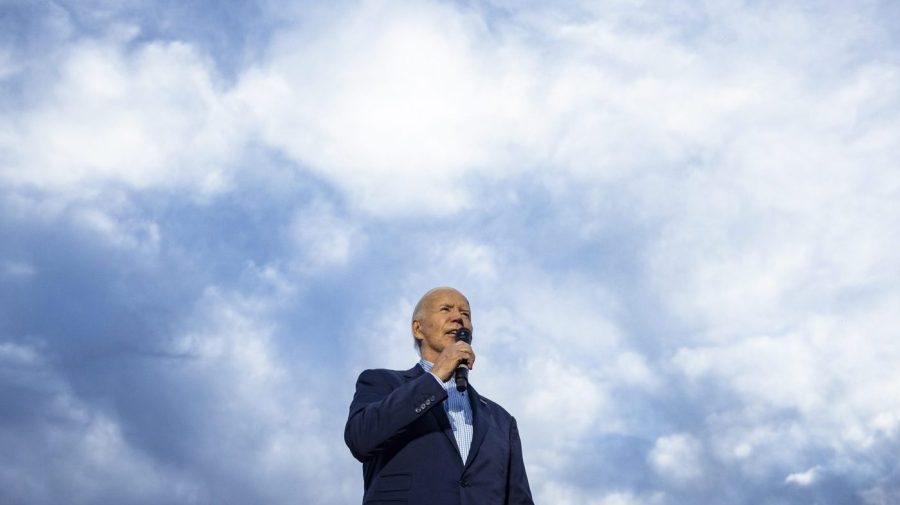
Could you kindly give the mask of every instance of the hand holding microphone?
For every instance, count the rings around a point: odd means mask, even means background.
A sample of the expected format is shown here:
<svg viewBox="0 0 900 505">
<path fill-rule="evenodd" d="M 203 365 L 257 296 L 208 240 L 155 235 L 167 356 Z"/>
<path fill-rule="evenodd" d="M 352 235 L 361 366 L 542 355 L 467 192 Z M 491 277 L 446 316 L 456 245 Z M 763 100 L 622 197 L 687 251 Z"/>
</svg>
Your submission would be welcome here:
<svg viewBox="0 0 900 505">
<path fill-rule="evenodd" d="M 464 374 L 467 374 L 468 370 L 473 368 L 476 357 L 469 343 L 471 340 L 471 331 L 465 328 L 461 328 L 452 334 L 454 341 L 446 345 L 434 362 L 432 371 L 441 381 L 447 381 L 457 373 L 459 369 L 464 368 L 465 370 Z M 459 332 L 463 332 L 461 340 Z"/>
</svg>

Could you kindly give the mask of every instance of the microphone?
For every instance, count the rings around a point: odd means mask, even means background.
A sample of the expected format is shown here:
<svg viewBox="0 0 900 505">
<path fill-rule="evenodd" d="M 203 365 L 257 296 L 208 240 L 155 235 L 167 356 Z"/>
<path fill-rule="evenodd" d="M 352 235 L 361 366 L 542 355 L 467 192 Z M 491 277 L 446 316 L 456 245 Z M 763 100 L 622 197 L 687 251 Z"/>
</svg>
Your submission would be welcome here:
<svg viewBox="0 0 900 505">
<path fill-rule="evenodd" d="M 468 375 L 469 369 L 466 362 L 460 362 L 455 371 L 455 378 L 457 390 L 461 392 L 467 391 L 468 383 Z M 472 336 L 472 331 L 463 327 L 457 330 L 455 335 L 456 341 L 462 341 L 471 344 Z"/>
</svg>

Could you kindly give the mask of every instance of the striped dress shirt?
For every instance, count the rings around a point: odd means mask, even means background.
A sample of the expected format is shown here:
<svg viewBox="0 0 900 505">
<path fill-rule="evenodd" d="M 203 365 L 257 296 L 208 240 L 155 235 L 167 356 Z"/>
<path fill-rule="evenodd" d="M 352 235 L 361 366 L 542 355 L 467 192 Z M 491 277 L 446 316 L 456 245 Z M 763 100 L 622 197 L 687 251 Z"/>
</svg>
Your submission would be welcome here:
<svg viewBox="0 0 900 505">
<path fill-rule="evenodd" d="M 441 383 L 448 394 L 447 400 L 443 403 L 444 409 L 447 414 L 464 464 L 467 459 L 473 437 L 473 415 L 468 392 L 458 392 L 452 376 L 447 382 L 442 382 L 435 374 L 431 373 L 433 364 L 424 359 L 420 359 L 419 365 Z"/>
</svg>

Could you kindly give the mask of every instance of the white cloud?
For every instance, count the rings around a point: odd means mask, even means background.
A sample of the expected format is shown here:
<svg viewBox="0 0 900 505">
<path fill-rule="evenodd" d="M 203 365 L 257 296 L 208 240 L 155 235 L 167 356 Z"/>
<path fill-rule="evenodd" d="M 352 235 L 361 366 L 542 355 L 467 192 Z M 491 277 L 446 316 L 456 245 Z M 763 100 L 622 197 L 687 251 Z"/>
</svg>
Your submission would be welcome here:
<svg viewBox="0 0 900 505">
<path fill-rule="evenodd" d="M 129 219 L 124 216 L 115 216 L 112 212 L 89 206 L 83 207 L 73 207 L 70 212 L 73 224 L 77 227 L 104 238 L 111 244 L 118 247 L 141 251 L 148 254 L 153 254 L 159 251 L 161 237 L 159 223 L 138 218 Z"/>
<path fill-rule="evenodd" d="M 665 503 L 663 493 L 651 493 L 643 494 L 624 491 L 615 491 L 598 496 L 596 492 L 586 491 L 574 486 L 557 483 L 549 483 L 541 487 L 539 493 L 534 493 L 535 503 L 551 503 L 557 505 L 657 505 Z"/>
<path fill-rule="evenodd" d="M 358 329 L 347 339 L 350 343 L 347 358 L 349 368 L 357 374 L 366 368 L 387 368 L 403 370 L 407 369 L 417 362 L 419 358 L 415 350 L 411 327 L 412 310 L 419 299 L 404 298 L 366 310 L 362 315 Z M 355 374 L 351 379 L 356 380 Z"/>
<path fill-rule="evenodd" d="M 462 278 L 476 280 L 480 283 L 489 283 L 497 279 L 498 265 L 499 258 L 497 252 L 493 247 L 466 239 L 442 239 L 430 244 L 433 248 L 431 252 L 434 256 L 433 263 L 441 265 L 446 270 L 458 272 L 456 275 Z"/>
<path fill-rule="evenodd" d="M 650 365 L 642 354 L 626 350 L 611 358 L 607 361 L 611 362 L 610 371 L 612 381 L 616 383 L 654 390 L 660 386 L 660 380 L 656 373 L 652 370 Z"/>
<path fill-rule="evenodd" d="M 683 349 L 677 353 L 673 359 L 676 365 L 690 377 L 701 377 L 713 371 L 727 375 L 735 379 L 732 384 L 740 393 L 766 403 L 772 408 L 788 408 L 811 409 L 825 401 L 821 395 L 824 391 L 819 382 L 824 377 L 817 373 L 813 359 L 808 353 L 812 350 L 801 340 L 787 336 L 782 338 L 757 338 L 742 340 L 737 345 L 707 350 L 699 348 Z M 762 362 L 766 364 L 767 373 L 759 373 Z"/>
<path fill-rule="evenodd" d="M 234 400 L 247 401 L 252 399 L 257 402 L 256 412 L 262 411 L 259 393 L 286 380 L 286 371 L 279 362 L 272 340 L 272 329 L 264 324 L 265 311 L 269 308 L 269 302 L 265 299 L 246 297 L 225 292 L 218 288 L 209 287 L 197 302 L 195 319 L 198 330 L 182 333 L 171 343 L 171 352 L 196 358 L 200 367 L 213 367 L 226 378 L 234 381 L 231 388 Z"/>
<path fill-rule="evenodd" d="M 775 337 L 754 337 L 707 347 L 682 348 L 674 357 L 674 363 L 690 380 L 699 393 L 721 392 L 730 409 L 706 420 L 717 455 L 722 461 L 739 462 L 746 472 L 757 473 L 770 466 L 804 464 L 803 451 L 818 448 L 832 451 L 832 463 L 856 459 L 859 453 L 896 440 L 896 420 L 900 399 L 896 392 L 900 379 L 893 364 L 900 360 L 892 343 L 894 322 L 893 298 L 880 304 L 871 303 L 855 310 L 843 309 L 841 316 L 813 316 L 793 332 Z"/>
<path fill-rule="evenodd" d="M 45 93 L 42 100 L 5 124 L 3 140 L 7 153 L 1 161 L 0 176 L 7 184 L 36 186 L 46 190 L 77 193 L 101 188 L 110 183 L 137 189 L 157 187 L 177 188 L 185 186 L 200 194 L 214 193 L 227 187 L 232 158 L 240 147 L 240 126 L 218 88 L 210 65 L 187 44 L 154 42 L 126 49 L 128 41 L 82 41 L 55 57 L 60 63 L 57 81 L 38 89 Z"/>
<path fill-rule="evenodd" d="M 525 400 L 525 408 L 521 415 L 528 418 L 541 431 L 530 435 L 542 438 L 547 437 L 556 437 L 556 442 L 549 446 L 553 450 L 563 450 L 583 438 L 588 430 L 594 436 L 617 427 L 603 422 L 609 418 L 610 398 L 602 384 L 594 380 L 582 370 L 553 359 L 536 359 L 530 361 L 527 366 L 525 376 L 531 378 L 528 388 L 530 393 Z M 566 426 L 565 433 L 559 433 L 559 421 L 565 419 Z M 537 461 L 545 460 L 538 456 Z"/>
<path fill-rule="evenodd" d="M 794 484 L 803 487 L 809 486 L 817 481 L 822 470 L 822 467 L 816 466 L 805 471 L 791 474 L 787 476 L 784 482 L 787 484 Z"/>
<path fill-rule="evenodd" d="M 273 46 L 269 61 L 245 74 L 236 92 L 260 126 L 265 140 L 313 171 L 325 177 L 352 195 L 354 203 L 376 213 L 453 213 L 472 206 L 471 191 L 483 177 L 504 174 L 516 148 L 543 128 L 532 110 L 533 83 L 528 70 L 532 56 L 490 32 L 480 17 L 437 2 L 395 4 L 371 1 L 358 4 L 316 32 L 313 41 L 305 34 L 286 34 Z"/>
<path fill-rule="evenodd" d="M 277 340 L 270 313 L 292 298 L 249 297 L 213 287 L 208 289 L 197 303 L 191 325 L 194 329 L 181 333 L 171 344 L 170 352 L 190 357 L 190 363 L 179 373 L 211 390 L 215 404 L 205 423 L 206 431 L 197 435 L 192 458 L 201 460 L 195 471 L 202 473 L 213 471 L 233 476 L 235 489 L 250 493 L 252 497 L 275 503 L 303 501 L 341 502 L 351 498 L 358 489 L 347 485 L 353 461 L 346 454 L 341 435 L 343 426 L 332 418 L 335 385 L 320 379 L 322 365 L 311 362 L 299 367 L 284 343 Z M 293 335 L 299 342 L 299 360 L 309 359 L 303 349 L 315 349 L 310 335 Z M 215 495 L 222 492 L 202 483 L 200 488 Z M 331 480 L 337 487 L 331 489 L 317 484 Z M 343 481 L 334 475 L 349 475 Z"/>
<path fill-rule="evenodd" d="M 658 438 L 647 458 L 655 470 L 665 478 L 680 482 L 691 481 L 703 475 L 704 467 L 701 442 L 688 433 L 679 433 Z"/>
<path fill-rule="evenodd" d="M 506 278 L 520 277 L 510 285 L 501 290 L 502 296 L 497 300 L 504 300 L 513 312 L 511 321 L 505 323 L 506 327 L 494 332 L 508 343 L 527 341 L 545 357 L 560 357 L 574 362 L 579 368 L 592 369 L 598 367 L 598 357 L 614 355 L 622 344 L 623 335 L 614 320 L 619 304 L 616 296 L 603 287 L 577 280 L 558 279 L 548 279 L 539 273 L 529 272 L 527 266 L 514 264 L 504 273 Z"/>
<path fill-rule="evenodd" d="M 290 261 L 297 271 L 307 273 L 344 266 L 354 258 L 366 254 L 366 236 L 354 222 L 336 214 L 333 205 L 323 202 L 313 202 L 298 210 L 291 222 L 287 231 L 295 253 L 298 257 Z"/>
<path fill-rule="evenodd" d="M 4 367 L 25 366 L 32 364 L 39 360 L 39 354 L 34 348 L 10 342 L 0 343 L 0 363 L 3 363 Z"/>
</svg>

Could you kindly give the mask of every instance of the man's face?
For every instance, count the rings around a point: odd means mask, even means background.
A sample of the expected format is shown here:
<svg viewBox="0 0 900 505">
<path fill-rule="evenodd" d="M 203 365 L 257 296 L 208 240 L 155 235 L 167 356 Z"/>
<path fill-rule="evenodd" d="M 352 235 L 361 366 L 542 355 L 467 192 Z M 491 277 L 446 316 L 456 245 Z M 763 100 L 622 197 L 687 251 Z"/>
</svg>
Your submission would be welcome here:
<svg viewBox="0 0 900 505">
<path fill-rule="evenodd" d="M 423 308 L 413 322 L 413 332 L 415 337 L 420 343 L 421 354 L 424 359 L 434 362 L 437 357 L 447 344 L 454 342 L 456 330 L 462 327 L 472 330 L 471 313 L 468 301 L 461 293 L 452 289 L 441 289 L 428 295 L 423 304 Z"/>
</svg>

